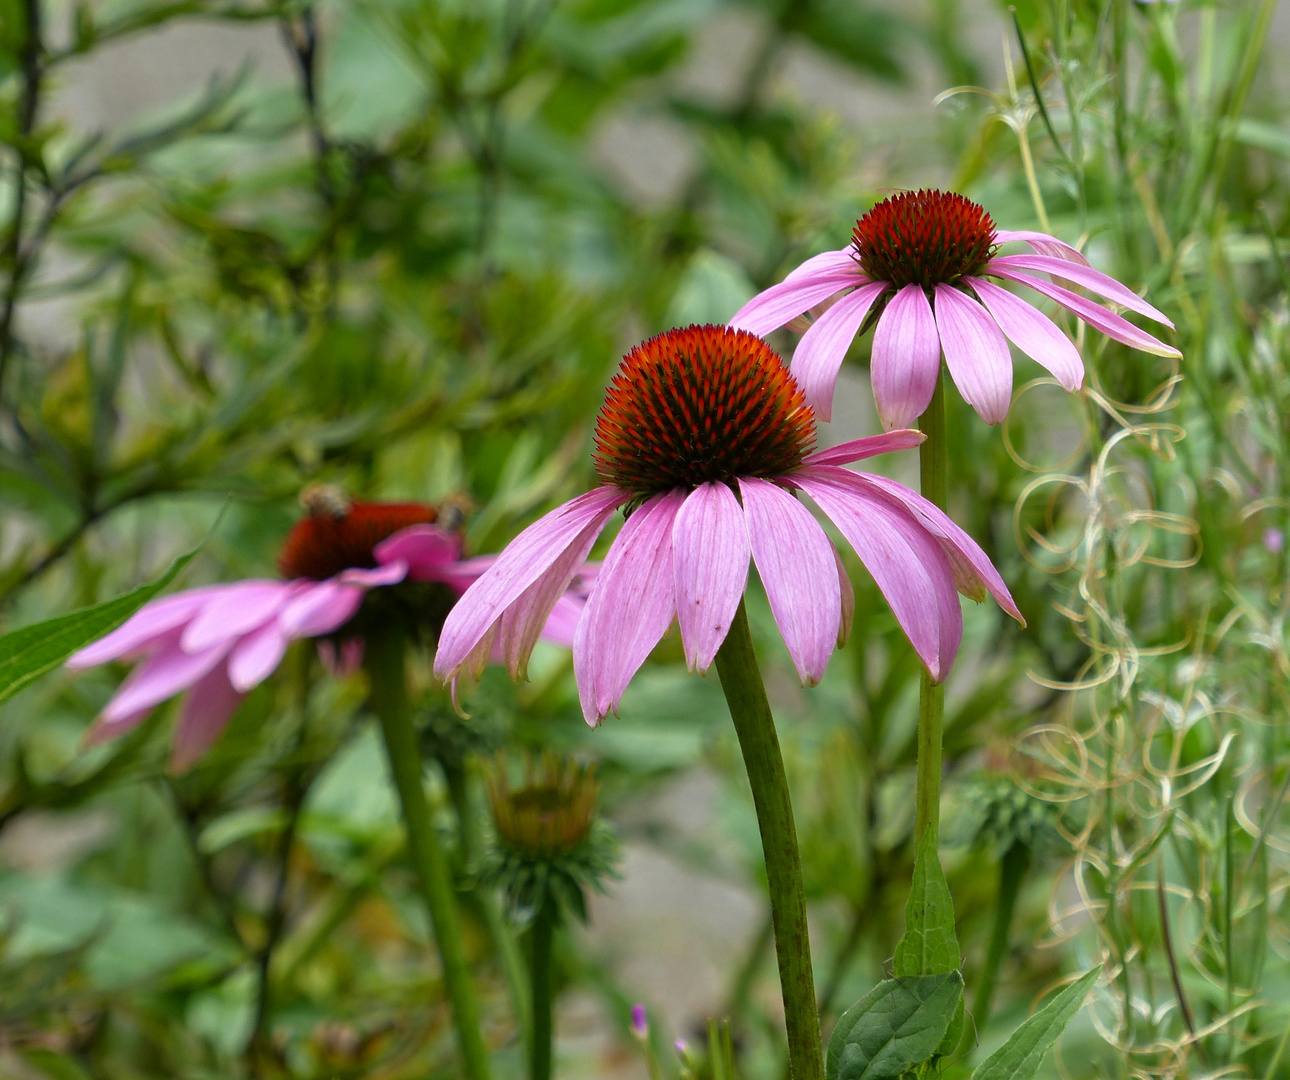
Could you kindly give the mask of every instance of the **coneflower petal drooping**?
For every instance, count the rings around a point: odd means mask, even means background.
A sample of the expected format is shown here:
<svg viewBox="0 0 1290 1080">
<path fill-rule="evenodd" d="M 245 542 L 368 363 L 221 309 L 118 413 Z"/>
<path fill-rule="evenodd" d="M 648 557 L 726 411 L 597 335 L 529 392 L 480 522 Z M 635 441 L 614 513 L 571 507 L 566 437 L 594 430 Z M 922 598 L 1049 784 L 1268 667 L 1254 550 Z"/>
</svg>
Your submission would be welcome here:
<svg viewBox="0 0 1290 1080">
<path fill-rule="evenodd" d="M 1011 616 L 1021 618 L 998 573 L 978 546 L 941 511 L 901 484 L 840 467 L 868 456 L 919 445 L 921 433 L 901 430 L 813 453 L 816 420 L 780 358 L 760 339 L 739 329 L 705 326 L 669 331 L 632 350 L 612 383 L 596 431 L 596 466 L 604 484 L 548 513 L 520 534 L 462 598 L 445 621 L 434 669 L 445 680 L 477 672 L 484 658 L 498 649 L 514 673 L 522 672 L 533 642 L 516 628 L 539 624 L 619 506 L 634 506 L 610 547 L 576 626 L 573 661 L 585 716 L 593 725 L 616 708 L 629 682 L 674 620 L 678 623 L 688 664 L 705 673 L 726 636 L 746 586 L 750 563 L 756 566 L 777 624 L 803 683 L 815 684 L 849 628 L 853 593 L 836 548 L 796 493 L 806 493 L 846 537 L 881 589 L 919 656 L 937 680 L 949 671 L 963 630 L 957 591 L 979 599 L 990 593 Z"/>
<path fill-rule="evenodd" d="M 818 315 L 797 344 L 792 371 L 820 418 L 830 420 L 834 386 L 848 347 L 867 322 L 876 320 L 871 357 L 872 384 L 879 415 L 887 429 L 907 427 L 928 408 L 939 372 L 941 354 L 964 399 L 990 424 L 1002 421 L 1011 402 L 1012 364 L 1008 341 L 1043 366 L 1070 392 L 1080 389 L 1084 365 L 1072 342 L 1049 318 L 986 277 L 1022 284 L 1049 298 L 1107 336 L 1142 351 L 1173 357 L 1181 355 L 1114 311 L 1071 290 L 1078 285 L 1123 308 L 1173 328 L 1167 317 L 1114 279 L 1092 268 L 1079 250 L 1043 232 L 998 230 L 986 210 L 956 193 L 921 191 L 898 194 L 877 204 L 856 223 L 850 247 L 813 256 L 737 312 L 730 325 L 763 335 L 810 310 Z M 999 254 L 1000 245 L 1027 244 L 1032 254 Z"/>
<path fill-rule="evenodd" d="M 333 665 L 339 655 L 347 667 L 355 667 L 362 651 L 361 638 L 345 638 L 369 591 L 408 582 L 435 583 L 459 594 L 491 564 L 491 558 L 462 560 L 459 513 L 453 505 L 389 504 L 350 500 L 333 487 L 307 488 L 300 498 L 307 512 L 293 527 L 279 554 L 282 580 L 256 579 L 191 589 L 150 602 L 117 629 L 73 655 L 67 664 L 80 669 L 118 660 L 141 661 L 101 712 L 86 741 L 100 742 L 134 729 L 159 703 L 186 691 L 187 698 L 174 735 L 172 768 L 184 771 L 214 744 L 247 693 L 273 674 L 293 640 L 339 635 L 344 639 L 338 651 L 329 640 L 320 640 L 320 649 Z M 546 634 L 569 645 L 582 598 L 568 594 L 555 599 Z"/>
</svg>

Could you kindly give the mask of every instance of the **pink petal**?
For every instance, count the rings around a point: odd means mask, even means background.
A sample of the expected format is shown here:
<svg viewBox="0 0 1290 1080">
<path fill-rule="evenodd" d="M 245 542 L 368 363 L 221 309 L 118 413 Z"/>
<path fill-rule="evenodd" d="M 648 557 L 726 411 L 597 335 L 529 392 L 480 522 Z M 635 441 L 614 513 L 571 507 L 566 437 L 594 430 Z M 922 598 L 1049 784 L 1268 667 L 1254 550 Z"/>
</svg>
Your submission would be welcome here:
<svg viewBox="0 0 1290 1080">
<path fill-rule="evenodd" d="M 841 591 L 834 551 L 827 536 L 806 507 L 792 495 L 772 483 L 760 479 L 740 478 L 739 482 L 754 559 L 776 621 L 802 682 L 810 686 L 819 683 L 838 638 L 841 624 Z"/>
<path fill-rule="evenodd" d="M 241 639 L 232 649 L 228 663 L 228 676 L 233 688 L 242 694 L 254 688 L 272 673 L 281 661 L 289 642 L 275 620 L 259 628 Z"/>
<path fill-rule="evenodd" d="M 807 273 L 798 278 L 790 278 L 760 293 L 742 307 L 730 321 L 730 326 L 762 336 L 779 327 L 841 290 L 865 284 L 867 280 L 859 272 L 858 267 L 853 271 L 837 271 L 826 273 Z"/>
<path fill-rule="evenodd" d="M 997 257 L 986 266 L 984 273 L 995 274 L 996 268 L 1011 271 L 1027 270 L 1048 273 L 1073 282 L 1100 294 L 1129 309 L 1174 329 L 1174 325 L 1164 314 L 1110 276 L 1090 267 L 1045 255 L 1014 255 Z"/>
<path fill-rule="evenodd" d="M 889 430 L 908 427 L 928 408 L 940 373 L 941 345 L 936 320 L 923 287 L 912 284 L 904 287 L 894 296 L 881 316 L 875 329 L 871 357 L 871 378 L 876 405 L 884 427 Z"/>
<path fill-rule="evenodd" d="M 230 643 L 226 642 L 196 654 L 187 653 L 176 643 L 153 656 L 129 677 L 104 709 L 100 718 L 103 725 L 119 725 L 128 720 L 137 720 L 142 713 L 196 683 L 221 661 L 229 650 Z"/>
<path fill-rule="evenodd" d="M 988 424 L 998 424 L 1005 418 L 1011 401 L 1012 363 L 1006 340 L 998 325 L 979 303 L 950 286 L 939 284 L 935 288 L 935 316 L 948 369 L 963 397 Z"/>
<path fill-rule="evenodd" d="M 279 616 L 278 623 L 281 632 L 291 639 L 320 636 L 337 630 L 352 618 L 361 605 L 365 592 L 360 586 L 344 584 L 334 578 L 313 584 L 307 585 L 284 606 Z"/>
<path fill-rule="evenodd" d="M 792 376 L 802 388 L 807 401 L 822 420 L 830 420 L 833 395 L 838 373 L 848 350 L 873 303 L 889 286 L 883 282 L 872 282 L 864 285 L 843 297 L 809 327 L 797 345 L 791 364 Z"/>
<path fill-rule="evenodd" d="M 843 249 L 826 251 L 808 258 L 785 277 L 785 282 L 802 280 L 814 277 L 821 277 L 844 273 L 857 274 L 859 271 L 853 247 L 849 246 Z"/>
<path fill-rule="evenodd" d="M 870 473 L 850 473 L 855 479 L 852 483 L 858 488 L 875 489 L 896 500 L 938 541 L 949 559 L 960 591 L 974 599 L 981 600 L 988 592 L 1011 617 L 1026 625 L 1000 574 L 980 546 L 943 511 L 921 495 L 896 481 Z"/>
<path fill-rule="evenodd" d="M 375 568 L 351 568 L 341 571 L 335 579 L 343 584 L 354 585 L 366 588 L 386 586 L 396 584 L 408 577 L 409 567 L 405 560 L 395 559 Z"/>
<path fill-rule="evenodd" d="M 434 580 L 447 585 L 460 594 L 465 592 L 483 573 L 497 561 L 498 555 L 495 553 L 457 562 L 450 567 L 444 568 L 425 580 Z"/>
<path fill-rule="evenodd" d="M 804 460 L 805 464 L 824 464 L 841 465 L 878 455 L 918 447 L 927 437 L 920 431 L 907 429 L 888 432 L 878 435 L 859 438 L 808 455 Z"/>
<path fill-rule="evenodd" d="M 578 622 L 586 605 L 586 599 L 575 596 L 566 591 L 556 602 L 541 632 L 541 639 L 572 649 Z M 504 657 L 498 656 L 498 662 L 504 662 Z"/>
<path fill-rule="evenodd" d="M 793 474 L 792 481 L 810 495 L 851 544 L 887 601 L 910 642 L 933 678 L 940 682 L 950 670 L 961 639 L 962 618 L 951 566 L 938 543 L 909 512 L 855 484 L 855 473 L 832 466 L 812 466 Z"/>
<path fill-rule="evenodd" d="M 855 606 L 855 595 L 853 586 L 841 557 L 835 546 L 831 544 L 839 578 L 841 601 L 841 617 L 836 645 L 840 649 L 844 647 L 850 635 L 853 622 Z"/>
<path fill-rule="evenodd" d="M 672 541 L 673 525 L 686 495 L 680 491 L 671 491 L 651 498 L 629 516 L 608 552 L 577 629 L 573 654 L 575 676 L 586 721 L 594 726 L 612 710 L 616 710 L 628 684 L 668 628 L 676 614 Z"/>
<path fill-rule="evenodd" d="M 72 655 L 66 662 L 70 668 L 86 668 L 122 658 L 144 651 L 171 631 L 185 623 L 213 597 L 217 596 L 228 587 L 217 585 L 193 589 L 163 597 L 149 602 L 116 629 Z"/>
<path fill-rule="evenodd" d="M 181 773 L 191 767 L 219 738 L 244 696 L 233 687 L 224 668 L 221 664 L 216 667 L 191 688 L 174 736 L 170 766 L 172 772 Z"/>
<path fill-rule="evenodd" d="M 1077 392 L 1083 382 L 1084 366 L 1078 351 L 1068 337 L 1049 319 L 1030 305 L 1006 290 L 981 278 L 965 278 L 1008 338 L 1020 349 L 1052 373 L 1069 392 Z"/>
<path fill-rule="evenodd" d="M 401 561 L 407 564 L 410 580 L 440 580 L 439 575 L 456 564 L 461 554 L 461 542 L 458 536 L 431 524 L 421 524 L 408 527 L 395 533 L 375 546 L 373 553 L 378 563 L 383 564 Z"/>
<path fill-rule="evenodd" d="M 1177 349 L 1167 345 L 1101 305 L 1069 290 L 1040 278 L 996 268 L 991 264 L 990 272 L 996 276 L 1021 283 L 1052 299 L 1107 336 L 1142 351 L 1167 357 L 1180 358 L 1182 354 Z"/>
<path fill-rule="evenodd" d="M 700 485 L 686 498 L 676 517 L 673 535 L 677 615 L 688 667 L 705 675 L 730 627 L 747 582 L 750 546 L 744 512 L 731 489 L 725 483 L 711 482 Z"/>
<path fill-rule="evenodd" d="M 1048 234 L 1027 230 L 997 230 L 995 236 L 996 243 L 1021 242 L 1026 243 L 1037 253 L 1088 266 L 1088 259 L 1074 247 Z"/>
<path fill-rule="evenodd" d="M 241 636 L 274 618 L 293 591 L 293 585 L 289 582 L 266 580 L 248 580 L 232 584 L 208 601 L 195 616 L 185 630 L 181 639 L 181 647 L 187 652 L 196 653 Z"/>
<path fill-rule="evenodd" d="M 535 625 L 538 633 L 551 609 L 570 582 L 613 511 L 631 496 L 615 488 L 599 487 L 555 509 L 521 532 L 463 595 L 448 616 L 440 636 L 434 670 L 440 679 L 454 679 L 468 662 L 476 675 L 492 649 L 492 636 L 502 618 L 512 606 L 521 606 L 524 620 Z M 510 628 L 514 652 L 510 658 L 518 670 L 526 656 L 519 650 L 528 636 L 512 617 Z"/>
</svg>

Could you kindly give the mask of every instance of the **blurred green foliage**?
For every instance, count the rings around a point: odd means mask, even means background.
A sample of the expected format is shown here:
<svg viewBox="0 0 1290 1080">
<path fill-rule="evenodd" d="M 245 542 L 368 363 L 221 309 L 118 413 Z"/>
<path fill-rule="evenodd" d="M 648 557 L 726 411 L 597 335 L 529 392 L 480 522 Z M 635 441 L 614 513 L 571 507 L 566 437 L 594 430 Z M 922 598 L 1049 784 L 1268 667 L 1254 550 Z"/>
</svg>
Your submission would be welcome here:
<svg viewBox="0 0 1290 1080">
<path fill-rule="evenodd" d="M 227 513 L 182 584 L 270 573 L 303 485 L 322 479 L 371 498 L 471 498 L 470 550 L 494 551 L 536 514 L 590 483 L 589 428 L 614 362 L 642 336 L 685 321 L 720 321 L 807 255 L 846 243 L 854 218 L 889 186 L 952 181 L 1009 228 L 1049 227 L 1176 319 L 1181 370 L 1086 333 L 1089 392 L 1077 398 L 1028 384 L 1003 431 L 986 428 L 951 394 L 953 514 L 996 559 L 1029 621 L 1024 629 L 974 605 L 949 694 L 946 761 L 965 846 L 945 852 L 970 1000 L 988 967 L 1008 849 L 1030 842 L 991 1020 L 957 1070 L 984 1059 L 1058 976 L 1108 961 L 1092 1010 L 1064 1038 L 1065 1075 L 1290 1074 L 1285 923 L 1290 486 L 1290 299 L 1283 45 L 1269 44 L 1270 0 L 1141 4 L 1125 0 L 1028 0 L 990 23 L 1005 33 L 1014 83 L 967 43 L 986 5 L 934 0 L 924 12 L 860 0 L 342 0 L 328 3 L 0 1 L 0 600 L 8 629 L 127 591 L 203 540 L 227 499 Z M 166 773 L 169 705 L 121 742 L 85 750 L 79 740 L 123 670 L 50 676 L 0 707 L 0 1072 L 40 1078 L 454 1076 L 452 1034 L 360 677 L 330 678 L 303 648 L 249 698 L 216 748 L 188 775 Z M 811 901 L 817 974 L 826 1026 L 888 973 L 909 883 L 917 661 L 858 564 L 855 634 L 815 691 L 799 691 L 762 597 L 748 604 L 785 740 Z M 625 840 L 727 883 L 760 884 L 756 825 L 717 686 L 685 674 L 678 643 L 667 638 L 601 731 L 582 725 L 566 654 L 544 646 L 523 686 L 491 670 L 471 698 L 494 738 L 594 756 Z M 87 62 L 168 48 L 166 34 L 230 23 L 281 48 L 281 74 L 247 68 L 103 131 L 82 127 L 57 102 Z M 421 663 L 427 749 L 453 745 L 427 773 L 443 829 L 458 845 L 467 932 L 502 1076 L 520 1074 L 517 1032 L 482 910 L 471 907 L 470 823 L 482 812 L 476 762 L 433 722 L 447 707 Z M 754 925 L 711 1012 L 731 1019 L 730 1057 L 746 1080 L 782 1075 L 769 933 Z M 855 126 L 805 102 L 782 73 L 799 62 L 847 86 L 990 84 L 915 115 Z M 611 957 L 572 932 L 558 943 L 559 985 L 596 994 L 623 1037 L 634 988 Z M 730 26 L 752 27 L 747 55 L 720 92 L 697 88 L 693 69 Z M 715 780 L 713 811 L 696 833 L 658 809 L 679 776 Z M 566 1048 L 566 1075 L 611 1076 L 613 1054 Z M 871 415 L 862 384 L 848 421 L 863 435 Z"/>
</svg>

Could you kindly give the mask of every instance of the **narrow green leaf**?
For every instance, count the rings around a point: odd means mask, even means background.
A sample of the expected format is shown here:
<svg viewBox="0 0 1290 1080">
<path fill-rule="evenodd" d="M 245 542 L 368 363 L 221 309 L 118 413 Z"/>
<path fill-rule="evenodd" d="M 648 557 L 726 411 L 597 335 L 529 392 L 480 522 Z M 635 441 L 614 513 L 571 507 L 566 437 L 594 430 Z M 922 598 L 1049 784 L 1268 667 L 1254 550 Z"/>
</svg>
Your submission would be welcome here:
<svg viewBox="0 0 1290 1080">
<path fill-rule="evenodd" d="M 1100 964 L 1052 999 L 1044 1008 L 1021 1024 L 998 1050 L 978 1066 L 972 1075 L 972 1080 L 1031 1080 L 1037 1073 L 1044 1056 L 1082 1006 L 1089 990 L 1103 969 Z"/>
<path fill-rule="evenodd" d="M 960 1006 L 963 993 L 962 975 L 956 971 L 930 976 L 907 976 L 884 980 L 840 1017 L 829 1043 L 826 1080 L 887 1080 L 898 1076 L 930 1059 L 935 1054 Z"/>
<path fill-rule="evenodd" d="M 950 891 L 939 861 L 934 833 L 928 829 L 920 843 L 914 867 L 912 888 L 907 902 L 905 934 L 897 945 L 894 958 L 894 971 L 897 976 L 938 975 L 960 970 L 961 957 L 954 926 L 954 910 Z"/>
<path fill-rule="evenodd" d="M 145 604 L 167 588 L 201 548 L 183 555 L 158 579 L 111 600 L 13 631 L 0 637 L 0 702 L 4 701 L 69 658 L 72 654 L 118 627 Z"/>
</svg>

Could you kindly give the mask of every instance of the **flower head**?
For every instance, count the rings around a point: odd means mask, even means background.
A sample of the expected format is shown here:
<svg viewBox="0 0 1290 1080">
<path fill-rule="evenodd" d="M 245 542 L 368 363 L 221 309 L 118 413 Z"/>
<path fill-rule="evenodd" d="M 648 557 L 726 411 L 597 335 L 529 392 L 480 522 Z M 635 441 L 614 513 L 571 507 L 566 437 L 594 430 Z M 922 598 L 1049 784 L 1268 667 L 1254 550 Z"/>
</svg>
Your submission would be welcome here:
<svg viewBox="0 0 1290 1080">
<path fill-rule="evenodd" d="M 590 835 L 599 793 L 599 783 L 589 766 L 571 760 L 561 761 L 547 754 L 538 769 L 530 768 L 524 783 L 519 786 L 512 785 L 503 766 L 490 773 L 488 785 L 490 804 L 500 846 L 521 857 L 535 859 L 569 854 L 583 844 Z"/>
<path fill-rule="evenodd" d="M 1173 328 L 1167 317 L 1114 279 L 1092 268 L 1080 251 L 1042 232 L 998 230 L 986 210 L 958 194 L 923 190 L 898 194 L 877 204 L 856 223 L 851 246 L 809 258 L 783 281 L 753 298 L 733 318 L 730 325 L 763 335 L 813 309 L 820 314 L 801 337 L 793 358 L 793 373 L 819 417 L 830 420 L 835 381 L 851 341 L 868 325 L 875 324 L 870 372 L 879 415 L 887 429 L 906 427 L 927 409 L 939 375 L 941 354 L 960 393 L 987 423 L 1001 423 L 1011 403 L 1012 367 L 1008 341 L 1042 365 L 1070 392 L 1081 388 L 1084 365 L 1072 342 L 1050 319 L 987 277 L 1025 284 L 1108 336 L 1137 349 L 1165 356 L 1181 355 L 1113 311 L 1074 292 L 1074 286 L 1085 288 L 1129 310 Z M 1025 243 L 1033 253 L 1000 255 L 1000 244 Z"/>
<path fill-rule="evenodd" d="M 745 589 L 750 561 L 756 565 L 780 630 L 803 683 L 818 683 L 833 650 L 847 636 L 853 603 L 851 584 L 831 541 L 795 492 L 805 493 L 831 519 L 868 568 L 921 659 L 936 679 L 945 677 L 959 647 L 962 620 L 956 588 L 980 600 L 991 593 L 1010 615 L 1021 618 L 1001 578 L 980 548 L 937 507 L 894 480 L 840 468 L 842 464 L 921 443 L 921 433 L 901 430 L 813 453 L 814 417 L 776 353 L 752 333 L 707 325 L 669 331 L 632 350 L 614 381 L 597 427 L 596 461 L 603 485 L 557 508 L 522 532 L 467 591 L 444 623 L 434 670 L 447 681 L 478 670 L 495 649 L 518 678 L 543 621 L 617 508 L 631 508 L 598 573 L 574 632 L 574 666 L 585 717 L 594 725 L 616 708 L 629 682 L 675 619 L 690 668 L 706 673 L 729 629 Z"/>
<path fill-rule="evenodd" d="M 548 752 L 536 764 L 529 759 L 522 783 L 512 783 L 505 760 L 501 758 L 488 777 L 489 803 L 496 834 L 496 847 L 484 878 L 501 887 L 512 913 L 526 921 L 545 907 L 576 915 L 583 922 L 587 917 L 585 889 L 601 889 L 605 878 L 613 876 L 619 848 L 615 832 L 596 815 L 600 785 L 591 766 L 568 759 L 560 759 Z"/>
<path fill-rule="evenodd" d="M 353 667 L 354 638 L 362 638 L 358 616 L 370 591 L 415 582 L 438 586 L 444 595 L 443 610 L 491 563 L 490 559 L 462 560 L 458 510 L 453 505 L 389 504 L 354 501 L 331 488 L 310 488 L 301 497 L 307 512 L 287 536 L 279 560 L 284 579 L 253 579 L 186 590 L 148 603 L 117 629 L 70 657 L 69 667 L 84 668 L 118 660 L 141 661 L 102 712 L 86 738 L 93 743 L 116 737 L 134 728 L 160 703 L 186 690 L 189 694 L 174 737 L 172 768 L 184 770 L 214 744 L 245 695 L 275 671 L 292 640 L 321 638 L 335 667 Z M 556 619 L 571 621 L 561 606 Z M 338 652 L 329 637 L 342 638 Z"/>
</svg>

